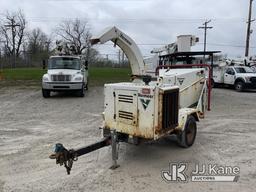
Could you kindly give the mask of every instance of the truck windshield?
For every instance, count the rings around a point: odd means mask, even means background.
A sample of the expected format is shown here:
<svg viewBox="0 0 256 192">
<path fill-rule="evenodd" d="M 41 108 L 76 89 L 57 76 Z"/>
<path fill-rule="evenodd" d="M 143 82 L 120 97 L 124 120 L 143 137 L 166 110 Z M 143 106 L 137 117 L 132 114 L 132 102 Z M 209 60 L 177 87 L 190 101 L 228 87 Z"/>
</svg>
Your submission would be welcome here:
<svg viewBox="0 0 256 192">
<path fill-rule="evenodd" d="M 79 70 L 80 68 L 80 59 L 76 58 L 62 57 L 57 57 L 55 58 L 50 58 L 49 60 L 49 64 L 48 69 L 68 69 Z"/>
<path fill-rule="evenodd" d="M 254 73 L 254 72 L 251 68 L 247 67 L 235 67 L 236 72 L 239 73 Z"/>
</svg>

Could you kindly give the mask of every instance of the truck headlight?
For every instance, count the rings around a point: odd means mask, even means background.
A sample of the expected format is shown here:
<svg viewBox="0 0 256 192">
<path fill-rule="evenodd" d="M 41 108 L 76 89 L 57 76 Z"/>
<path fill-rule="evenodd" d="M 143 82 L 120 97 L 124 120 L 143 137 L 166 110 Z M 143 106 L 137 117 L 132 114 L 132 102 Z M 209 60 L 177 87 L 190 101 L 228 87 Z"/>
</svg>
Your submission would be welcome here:
<svg viewBox="0 0 256 192">
<path fill-rule="evenodd" d="M 43 82 L 48 82 L 49 80 L 50 79 L 46 76 L 43 77 Z"/>
<path fill-rule="evenodd" d="M 80 75 L 79 77 L 75 77 L 74 80 L 77 81 L 82 81 L 82 77 Z"/>
</svg>

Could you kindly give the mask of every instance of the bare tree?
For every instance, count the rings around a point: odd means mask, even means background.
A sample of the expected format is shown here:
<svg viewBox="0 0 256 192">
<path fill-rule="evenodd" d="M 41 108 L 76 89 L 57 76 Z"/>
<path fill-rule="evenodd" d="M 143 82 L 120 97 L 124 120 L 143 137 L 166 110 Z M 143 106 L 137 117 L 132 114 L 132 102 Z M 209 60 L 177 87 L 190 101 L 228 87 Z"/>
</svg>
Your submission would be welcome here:
<svg viewBox="0 0 256 192">
<path fill-rule="evenodd" d="M 49 48 L 52 41 L 51 40 L 40 28 L 35 28 L 37 29 L 33 29 L 30 33 L 29 31 L 28 38 L 28 48 L 29 52 L 33 54 L 37 54 L 39 52 L 49 52 Z"/>
<path fill-rule="evenodd" d="M 27 22 L 23 13 L 20 9 L 18 12 L 14 12 L 10 13 L 11 12 L 6 12 L 6 14 L 4 14 L 0 28 L 0 34 L 2 38 L 3 38 L 5 42 L 5 46 L 7 51 L 7 54 L 10 55 L 18 57 L 20 53 L 21 46 L 25 39 L 25 31 Z"/>
<path fill-rule="evenodd" d="M 63 41 L 64 41 L 74 46 L 75 50 L 76 53 L 79 54 L 83 54 L 83 53 L 87 55 L 90 48 L 90 44 L 89 40 L 91 36 L 91 34 L 88 27 L 88 22 L 86 21 L 82 21 L 78 19 L 74 19 L 76 20 L 66 20 L 59 24 L 59 25 L 57 28 L 57 35 L 61 37 Z"/>
</svg>

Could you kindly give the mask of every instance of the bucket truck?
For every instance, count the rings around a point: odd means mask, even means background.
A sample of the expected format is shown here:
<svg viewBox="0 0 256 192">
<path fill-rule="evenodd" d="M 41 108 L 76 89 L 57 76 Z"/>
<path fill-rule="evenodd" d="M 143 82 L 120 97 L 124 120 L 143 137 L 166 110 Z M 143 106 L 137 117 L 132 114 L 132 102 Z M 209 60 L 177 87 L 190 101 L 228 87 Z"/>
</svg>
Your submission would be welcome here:
<svg viewBox="0 0 256 192">
<path fill-rule="evenodd" d="M 80 97 L 84 97 L 84 93 L 88 88 L 88 64 L 86 60 L 83 56 L 75 54 L 73 50 L 72 45 L 68 47 L 67 43 L 60 42 L 56 42 L 57 46 L 55 55 L 50 57 L 48 63 L 48 68 L 47 73 L 43 75 L 42 80 L 42 94 L 44 98 L 50 97 L 51 92 L 64 92 L 70 91 L 78 93 Z"/>
<path fill-rule="evenodd" d="M 99 35 L 91 39 L 91 44 L 104 43 L 110 41 L 119 46 L 124 52 L 129 60 L 132 71 L 132 82 L 105 84 L 104 89 L 104 100 L 103 125 L 101 128 L 103 132 L 103 139 L 93 144 L 77 149 L 67 149 L 60 143 L 56 144 L 54 153 L 49 158 L 55 159 L 57 164 L 64 165 L 69 175 L 73 163 L 78 157 L 106 146 L 111 145 L 112 149 L 113 169 L 118 167 L 117 160 L 118 156 L 117 143 L 124 142 L 137 145 L 145 141 L 149 141 L 156 140 L 174 133 L 177 137 L 179 145 L 186 148 L 192 146 L 195 140 L 197 129 L 197 121 L 204 116 L 206 109 L 210 110 L 210 89 L 208 89 L 211 81 L 207 81 L 205 67 L 210 67 L 207 65 L 188 65 L 166 66 L 158 66 L 156 70 L 156 77 L 145 75 L 145 65 L 142 54 L 134 41 L 127 35 L 114 26 L 107 29 Z"/>
<path fill-rule="evenodd" d="M 235 90 L 240 92 L 247 88 L 256 88 L 256 72 L 252 70 L 254 69 L 253 68 L 245 65 L 245 62 L 241 62 L 238 60 L 228 60 L 224 61 L 221 61 L 218 65 L 213 68 L 213 85 L 217 86 L 218 85 L 226 85 L 231 86 L 235 88 Z"/>
</svg>

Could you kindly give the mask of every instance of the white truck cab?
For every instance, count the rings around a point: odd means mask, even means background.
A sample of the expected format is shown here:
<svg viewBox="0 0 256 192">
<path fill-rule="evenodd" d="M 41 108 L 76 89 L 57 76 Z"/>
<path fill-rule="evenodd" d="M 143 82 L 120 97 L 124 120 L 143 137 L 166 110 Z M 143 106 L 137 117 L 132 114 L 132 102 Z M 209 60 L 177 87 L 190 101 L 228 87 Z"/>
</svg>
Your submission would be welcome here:
<svg viewBox="0 0 256 192">
<path fill-rule="evenodd" d="M 256 72 L 253 71 L 250 67 L 244 66 L 227 66 L 229 67 L 224 67 L 216 69 L 213 69 L 213 77 L 214 83 L 219 83 L 228 85 L 232 85 L 238 91 L 242 91 L 246 88 L 256 88 Z"/>
<path fill-rule="evenodd" d="M 46 98 L 50 97 L 50 93 L 52 92 L 71 91 L 77 91 L 80 97 L 84 97 L 84 91 L 88 89 L 88 64 L 79 56 L 66 55 L 63 55 L 59 56 L 51 56 L 48 63 L 48 68 L 47 73 L 43 75 L 42 80 L 42 94 L 44 98 Z"/>
</svg>

